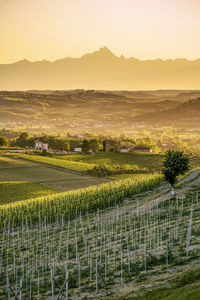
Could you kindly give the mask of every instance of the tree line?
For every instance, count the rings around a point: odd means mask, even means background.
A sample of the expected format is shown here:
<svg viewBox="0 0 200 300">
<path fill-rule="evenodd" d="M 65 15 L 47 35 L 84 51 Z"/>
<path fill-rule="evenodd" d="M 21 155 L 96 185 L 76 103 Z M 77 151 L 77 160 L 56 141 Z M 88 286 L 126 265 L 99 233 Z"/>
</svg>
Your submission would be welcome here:
<svg viewBox="0 0 200 300">
<path fill-rule="evenodd" d="M 102 151 L 109 152 L 120 152 L 120 147 L 126 147 L 132 150 L 136 145 L 143 146 L 147 146 L 153 149 L 154 152 L 157 152 L 157 148 L 155 144 L 150 141 L 150 139 L 144 138 L 139 140 L 126 137 L 126 136 L 115 137 L 107 136 L 92 136 L 89 138 L 57 137 L 52 135 L 34 136 L 30 136 L 27 132 L 23 132 L 15 139 L 9 139 L 4 136 L 0 136 L 0 147 L 6 146 L 19 147 L 29 149 L 34 148 L 35 142 L 36 140 L 40 140 L 42 142 L 48 144 L 49 149 L 61 151 L 73 151 L 77 147 L 82 147 L 82 152 L 87 153 L 91 151 L 96 152 Z"/>
</svg>

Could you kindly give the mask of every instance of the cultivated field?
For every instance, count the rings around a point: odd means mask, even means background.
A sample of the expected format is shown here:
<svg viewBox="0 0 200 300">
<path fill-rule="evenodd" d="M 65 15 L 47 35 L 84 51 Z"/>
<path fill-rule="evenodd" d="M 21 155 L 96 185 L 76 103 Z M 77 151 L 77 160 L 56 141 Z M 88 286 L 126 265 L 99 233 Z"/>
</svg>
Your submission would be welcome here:
<svg viewBox="0 0 200 300">
<path fill-rule="evenodd" d="M 16 154 L 0 156 L 0 300 L 10 299 L 17 293 L 20 300 L 37 299 L 56 299 L 60 292 L 64 299 L 95 299 L 99 298 L 109 300 L 121 299 L 178 300 L 197 300 L 200 295 L 200 290 L 197 283 L 200 278 L 199 250 L 200 246 L 199 216 L 200 210 L 200 170 L 193 171 L 191 174 L 180 180 L 177 186 L 177 197 L 171 198 L 170 189 L 159 173 L 163 156 L 159 154 L 115 153 L 102 153 L 87 155 L 80 154 L 48 157 L 39 155 Z M 125 173 L 109 176 L 122 180 L 112 181 L 102 178 L 86 176 L 88 170 L 101 165 L 120 166 L 123 171 L 127 170 L 127 161 L 129 166 L 136 166 L 147 174 L 141 174 L 138 170 L 130 174 Z M 192 160 L 192 167 L 198 166 L 198 160 Z M 57 193 L 62 190 L 67 192 Z"/>
<path fill-rule="evenodd" d="M 73 189 L 81 188 L 102 183 L 107 181 L 106 179 L 93 177 L 89 176 L 83 176 L 73 172 L 68 172 L 65 170 L 49 166 L 35 162 L 19 159 L 15 157 L 9 156 L 0 156 L 0 182 L 15 181 L 24 181 L 42 183 L 41 188 L 45 185 L 50 188 L 54 189 L 58 191 L 65 191 Z"/>
<path fill-rule="evenodd" d="M 191 266 L 198 266 L 200 244 L 199 239 L 199 223 L 200 199 L 199 194 L 200 172 L 196 171 L 179 183 L 178 198 L 170 198 L 169 187 L 162 184 L 162 178 L 156 175 L 124 180 L 78 191 L 72 191 L 62 194 L 44 197 L 10 205 L 0 206 L 1 239 L 0 296 L 2 300 L 7 299 L 9 287 L 14 291 L 19 290 L 21 281 L 22 299 L 53 299 L 52 294 L 56 297 L 62 289 L 64 299 L 91 299 L 103 297 L 107 299 L 130 299 L 156 286 L 162 287 L 168 285 L 172 294 L 177 292 L 174 284 L 171 288 L 170 282 L 176 283 L 176 288 L 181 289 L 184 284 L 191 283 L 189 276 L 177 278 Z M 165 299 L 166 291 L 154 291 L 155 298 L 143 296 L 139 299 Z M 194 281 L 199 279 L 199 272 L 193 274 Z M 189 289 L 187 291 L 182 289 L 183 295 L 188 295 Z"/>
<path fill-rule="evenodd" d="M 84 174 L 90 175 L 98 177 L 104 177 L 112 179 L 122 179 L 126 177 L 131 177 L 140 174 L 151 174 L 157 172 L 161 172 L 162 166 L 163 154 L 137 153 L 120 153 L 101 152 L 92 155 L 84 154 L 69 154 L 63 155 L 53 154 L 49 154 L 46 156 L 34 154 L 15 154 L 16 157 L 49 165 L 54 166 Z M 190 161 L 192 170 L 200 166 L 200 160 L 195 158 L 191 158 Z"/>
<path fill-rule="evenodd" d="M 11 203 L 37 197 L 42 196 L 58 193 L 58 191 L 54 189 L 48 187 L 43 184 L 42 184 L 35 182 L 29 182 L 17 181 L 15 182 L 9 181 L 7 182 L 0 182 L 0 205 L 4 204 Z"/>
</svg>

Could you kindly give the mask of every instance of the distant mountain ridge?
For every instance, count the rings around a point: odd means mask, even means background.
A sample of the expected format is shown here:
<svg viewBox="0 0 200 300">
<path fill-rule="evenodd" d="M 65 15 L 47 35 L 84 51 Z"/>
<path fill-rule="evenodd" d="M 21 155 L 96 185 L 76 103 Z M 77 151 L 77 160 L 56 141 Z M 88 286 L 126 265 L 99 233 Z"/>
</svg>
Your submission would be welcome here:
<svg viewBox="0 0 200 300">
<path fill-rule="evenodd" d="M 190 61 L 186 59 L 170 59 L 164 60 L 160 59 L 150 60 L 140 60 L 132 57 L 126 58 L 122 55 L 119 57 L 113 54 L 106 46 L 92 53 L 86 54 L 79 58 L 72 58 L 68 57 L 51 62 L 46 60 L 32 62 L 26 59 L 10 64 L 0 64 L 0 90 L 18 90 L 41 89 L 78 89 L 96 89 L 119 90 L 144 90 L 167 89 L 200 89 L 200 59 Z"/>
</svg>

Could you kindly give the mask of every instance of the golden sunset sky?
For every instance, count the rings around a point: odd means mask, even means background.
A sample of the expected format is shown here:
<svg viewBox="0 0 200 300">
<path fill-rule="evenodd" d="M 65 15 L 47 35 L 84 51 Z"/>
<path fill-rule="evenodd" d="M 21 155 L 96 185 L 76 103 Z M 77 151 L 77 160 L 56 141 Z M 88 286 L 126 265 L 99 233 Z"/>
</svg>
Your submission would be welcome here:
<svg viewBox="0 0 200 300">
<path fill-rule="evenodd" d="M 73 57 L 79 57 L 86 53 L 94 51 L 101 47 L 106 46 L 118 56 L 122 54 L 126 57 L 134 57 L 142 59 L 154 59 L 159 57 L 164 59 L 171 58 L 184 57 L 190 59 L 195 59 L 200 57 L 200 0 L 0 0 L 0 63 L 11 63 L 26 58 L 32 61 L 46 59 L 51 61 L 68 56 Z"/>
</svg>

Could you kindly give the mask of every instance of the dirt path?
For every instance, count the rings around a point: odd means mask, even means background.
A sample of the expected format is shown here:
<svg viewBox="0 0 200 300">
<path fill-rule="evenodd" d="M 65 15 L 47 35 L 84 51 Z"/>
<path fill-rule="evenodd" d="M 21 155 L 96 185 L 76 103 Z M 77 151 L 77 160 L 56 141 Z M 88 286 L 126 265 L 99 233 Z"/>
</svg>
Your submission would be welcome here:
<svg viewBox="0 0 200 300">
<path fill-rule="evenodd" d="M 189 190 L 192 189 L 200 187 L 200 169 L 199 169 L 192 172 L 188 175 L 182 179 L 180 179 L 178 183 L 178 187 L 176 189 L 176 196 L 181 199 L 181 198 L 185 198 L 184 197 Z M 147 195 L 147 196 L 140 200 L 140 207 L 144 207 L 146 204 L 151 203 L 164 201 L 172 197 L 171 194 L 171 188 L 169 185 L 165 184 L 160 188 L 151 193 L 151 195 Z"/>
</svg>

